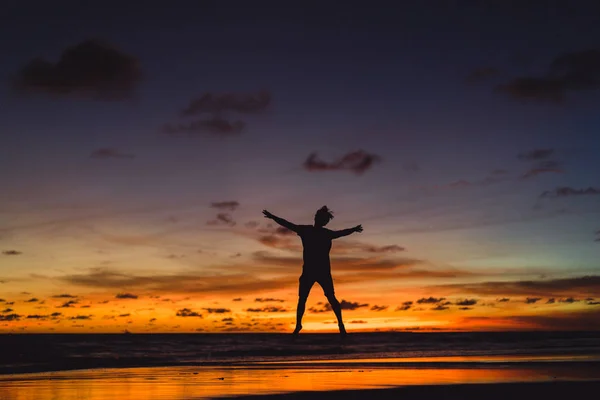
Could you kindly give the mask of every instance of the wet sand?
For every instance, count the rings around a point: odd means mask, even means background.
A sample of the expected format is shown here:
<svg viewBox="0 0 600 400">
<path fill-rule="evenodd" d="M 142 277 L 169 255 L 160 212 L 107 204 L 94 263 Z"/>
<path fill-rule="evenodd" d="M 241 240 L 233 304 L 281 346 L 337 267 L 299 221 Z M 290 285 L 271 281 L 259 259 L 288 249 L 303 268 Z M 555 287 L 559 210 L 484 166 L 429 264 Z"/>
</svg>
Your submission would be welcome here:
<svg viewBox="0 0 600 400">
<path fill-rule="evenodd" d="M 201 399 L 245 396 L 293 399 L 323 398 L 344 399 L 366 398 L 471 399 L 505 399 L 536 398 L 547 399 L 571 397 L 591 397 L 584 390 L 597 394 L 600 387 L 600 363 L 592 361 L 539 360 L 533 364 L 522 362 L 509 364 L 492 362 L 471 364 L 465 362 L 409 364 L 383 360 L 339 360 L 334 363 L 321 362 L 269 363 L 252 363 L 217 367 L 199 366 L 94 369 L 5 375 L 0 376 L 0 400 L 88 399 L 92 400 L 109 399 Z"/>
<path fill-rule="evenodd" d="M 563 400 L 567 398 L 596 398 L 600 389 L 600 381 L 575 382 L 571 381 L 552 382 L 518 383 L 437 385 L 425 386 L 410 386 L 387 389 L 349 390 L 322 392 L 303 392 L 269 395 L 239 396 L 237 400 L 265 399 L 270 400 L 309 400 L 324 398 L 332 400 L 377 399 L 400 399 L 411 400 L 415 399 L 450 400 L 511 400 L 524 399 Z"/>
</svg>

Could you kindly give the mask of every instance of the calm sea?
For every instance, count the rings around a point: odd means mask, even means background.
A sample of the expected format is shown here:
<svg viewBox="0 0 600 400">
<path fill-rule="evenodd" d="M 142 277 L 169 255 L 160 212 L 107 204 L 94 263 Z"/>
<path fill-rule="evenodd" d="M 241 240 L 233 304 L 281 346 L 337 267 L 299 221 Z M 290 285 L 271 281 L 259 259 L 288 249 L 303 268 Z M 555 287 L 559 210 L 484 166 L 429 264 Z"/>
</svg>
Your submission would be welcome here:
<svg viewBox="0 0 600 400">
<path fill-rule="evenodd" d="M 312 361 L 372 359 L 393 358 L 395 363 L 414 363 L 417 358 L 438 358 L 434 362 L 453 362 L 465 364 L 459 357 L 492 357 L 501 362 L 504 358 L 519 363 L 519 356 L 526 356 L 520 362 L 527 362 L 545 356 L 558 360 L 571 361 L 600 357 L 600 332 L 522 332 L 428 333 L 388 332 L 384 333 L 353 333 L 342 341 L 337 334 L 302 334 L 295 340 L 288 334 L 22 334 L 10 334 L 0 335 L 0 374 L 6 374 L 91 368 L 108 368 L 166 366 L 222 366 L 260 362 Z M 478 363 L 471 363 L 471 367 L 478 368 Z"/>
</svg>

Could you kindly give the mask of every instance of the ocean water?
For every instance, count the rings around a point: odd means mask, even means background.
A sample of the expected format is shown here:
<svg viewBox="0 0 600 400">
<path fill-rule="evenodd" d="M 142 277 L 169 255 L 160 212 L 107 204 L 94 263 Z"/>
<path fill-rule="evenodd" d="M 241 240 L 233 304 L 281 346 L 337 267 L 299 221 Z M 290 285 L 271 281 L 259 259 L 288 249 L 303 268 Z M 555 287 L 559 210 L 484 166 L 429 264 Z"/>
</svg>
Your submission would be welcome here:
<svg viewBox="0 0 600 400">
<path fill-rule="evenodd" d="M 580 363 L 600 361 L 600 332 L 501 332 L 449 333 L 376 332 L 372 333 L 353 333 L 343 340 L 336 334 L 301 334 L 295 341 L 290 334 L 110 334 L 0 334 L 0 374 L 7 374 L 97 368 L 111 368 L 185 366 L 209 367 L 257 364 L 267 365 L 271 363 L 301 365 L 306 362 L 323 364 L 341 362 L 348 363 L 359 360 L 364 366 L 380 362 L 401 367 L 455 367 L 482 368 L 491 365 L 558 362 Z"/>
</svg>

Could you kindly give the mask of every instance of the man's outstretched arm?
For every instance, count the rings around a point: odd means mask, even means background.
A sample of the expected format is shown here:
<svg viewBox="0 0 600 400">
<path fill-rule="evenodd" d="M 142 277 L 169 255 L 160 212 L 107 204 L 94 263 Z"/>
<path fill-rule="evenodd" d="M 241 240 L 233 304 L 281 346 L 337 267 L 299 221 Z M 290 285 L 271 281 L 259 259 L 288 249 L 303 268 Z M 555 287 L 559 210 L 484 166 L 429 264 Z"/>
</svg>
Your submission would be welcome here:
<svg viewBox="0 0 600 400">
<path fill-rule="evenodd" d="M 265 217 L 271 219 L 280 225 L 295 232 L 298 232 L 298 226 L 282 218 L 276 216 L 272 214 L 266 210 L 262 210 Z"/>
<path fill-rule="evenodd" d="M 362 225 L 357 225 L 355 227 L 337 231 L 332 231 L 332 239 L 334 239 L 345 236 L 349 235 L 355 232 L 362 232 L 363 230 Z"/>
</svg>

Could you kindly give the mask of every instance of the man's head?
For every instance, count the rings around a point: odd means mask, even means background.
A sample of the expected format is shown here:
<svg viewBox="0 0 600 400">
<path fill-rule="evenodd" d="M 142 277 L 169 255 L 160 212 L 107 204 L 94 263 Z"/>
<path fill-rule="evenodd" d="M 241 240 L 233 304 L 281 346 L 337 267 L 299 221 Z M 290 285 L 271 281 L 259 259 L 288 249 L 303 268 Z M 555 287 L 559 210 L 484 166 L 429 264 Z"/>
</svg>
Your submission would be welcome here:
<svg viewBox="0 0 600 400">
<path fill-rule="evenodd" d="M 329 210 L 327 206 L 322 206 L 316 213 L 314 218 L 315 224 L 315 226 L 320 227 L 322 227 L 328 224 L 329 222 L 333 217 L 331 210 Z"/>
</svg>

